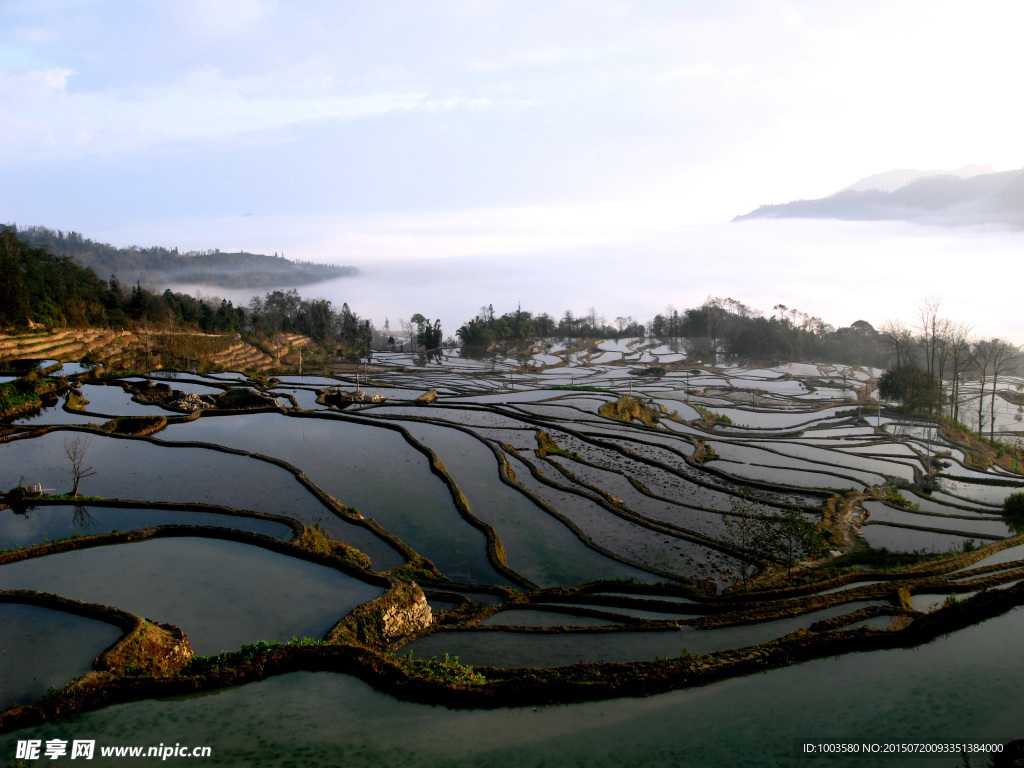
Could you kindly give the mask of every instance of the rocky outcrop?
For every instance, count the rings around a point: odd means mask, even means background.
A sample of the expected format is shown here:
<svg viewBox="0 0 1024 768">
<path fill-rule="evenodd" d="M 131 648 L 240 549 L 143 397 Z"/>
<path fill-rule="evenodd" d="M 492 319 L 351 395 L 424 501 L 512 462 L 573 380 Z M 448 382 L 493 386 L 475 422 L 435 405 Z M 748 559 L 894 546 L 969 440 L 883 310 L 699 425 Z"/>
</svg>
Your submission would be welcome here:
<svg viewBox="0 0 1024 768">
<path fill-rule="evenodd" d="M 379 629 L 382 637 L 389 640 L 408 635 L 431 626 L 433 620 L 431 609 L 422 590 L 413 581 L 399 585 L 388 592 L 393 597 L 382 608 L 379 619 Z"/>
<path fill-rule="evenodd" d="M 175 410 L 190 413 L 203 409 L 215 407 L 216 401 L 212 395 L 198 395 L 173 389 L 167 384 L 149 381 L 133 389 L 135 401 L 144 403 L 159 404 Z"/>
<path fill-rule="evenodd" d="M 157 403 L 165 401 L 173 397 L 175 393 L 168 384 L 148 380 L 131 389 L 134 393 L 134 398 L 137 402 L 150 403 Z"/>
<path fill-rule="evenodd" d="M 413 582 L 401 582 L 391 588 L 377 599 L 359 607 L 332 629 L 326 639 L 331 642 L 383 647 L 393 641 L 430 627 L 433 622 L 431 609 L 421 588 Z"/>
<path fill-rule="evenodd" d="M 232 410 L 247 410 L 272 407 L 279 407 L 275 398 L 259 392 L 254 389 L 240 387 L 231 389 L 217 396 L 215 401 L 218 408 Z"/>
<path fill-rule="evenodd" d="M 166 402 L 169 407 L 191 413 L 206 408 L 210 408 L 215 405 L 215 401 L 213 397 L 209 395 L 199 395 L 177 391 L 175 391 L 173 397 Z"/>
<path fill-rule="evenodd" d="M 386 401 L 386 397 L 382 395 L 370 395 L 364 391 L 360 390 L 349 392 L 339 390 L 325 389 L 316 391 L 321 395 L 323 404 L 330 405 L 340 408 L 344 408 L 352 404 L 365 403 L 382 403 Z"/>
</svg>

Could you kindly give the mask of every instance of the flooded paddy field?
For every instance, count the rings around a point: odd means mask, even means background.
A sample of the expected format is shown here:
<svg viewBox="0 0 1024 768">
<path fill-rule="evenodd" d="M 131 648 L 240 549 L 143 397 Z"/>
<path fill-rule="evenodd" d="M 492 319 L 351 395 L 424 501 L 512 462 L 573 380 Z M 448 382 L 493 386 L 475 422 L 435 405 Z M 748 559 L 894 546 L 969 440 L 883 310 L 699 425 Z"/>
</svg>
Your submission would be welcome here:
<svg viewBox="0 0 1024 768">
<path fill-rule="evenodd" d="M 5 514 L 0 517 L 0 549 L 25 548 L 58 539 L 140 529 L 163 525 L 187 525 L 230 528 L 262 534 L 284 540 L 292 539 L 293 531 L 285 519 L 239 514 L 227 514 L 214 511 L 199 511 L 187 509 L 95 506 L 83 503 L 79 504 L 41 505 L 20 514 Z"/>
<path fill-rule="evenodd" d="M 0 674 L 3 686 L 0 690 L 0 708 L 27 703 L 40 699 L 50 686 L 63 686 L 74 677 L 83 675 L 91 669 L 94 658 L 118 639 L 123 631 L 113 625 L 61 611 L 34 605 L 11 602 L 0 602 Z"/>
<path fill-rule="evenodd" d="M 1002 515 L 1002 501 L 1024 487 L 1024 477 L 1007 464 L 989 466 L 935 424 L 852 399 L 879 371 L 804 364 L 685 367 L 685 349 L 621 340 L 602 343 L 596 352 L 555 344 L 524 359 L 379 353 L 367 378 L 283 375 L 268 384 L 236 372 L 202 375 L 168 372 L 90 380 L 79 387 L 85 411 L 70 410 L 72 397 L 5 426 L 0 442 L 0 492 L 21 488 L 0 511 L 0 704 L 28 706 L 0 713 L 0 743 L 77 731 L 104 736 L 124 728 L 138 741 L 175 739 L 214 744 L 214 764 L 230 764 L 247 750 L 234 734 L 257 731 L 266 750 L 251 764 L 342 761 L 347 765 L 399 765 L 393 726 L 416 739 L 417 765 L 500 764 L 515 750 L 517 765 L 597 765 L 678 760 L 695 765 L 789 765 L 797 738 L 900 738 L 945 738 L 953 706 L 965 740 L 1020 738 L 1013 640 L 1022 628 L 1024 549 L 1021 522 Z M 125 679 L 94 660 L 123 635 L 118 625 L 40 605 L 38 592 L 178 628 L 197 657 L 173 673 L 149 671 L 153 696 L 55 720 L 41 701 L 51 685 L 63 696 L 79 695 L 72 680 L 93 670 L 120 702 Z M 256 410 L 180 409 L 132 398 L 148 379 L 195 397 L 248 388 L 268 396 Z M 65 499 L 75 480 L 69 449 L 77 439 L 84 456 L 78 499 Z M 125 434 L 119 425 L 150 416 L 154 428 Z M 324 398 L 324 390 L 353 394 L 353 403 Z M 956 695 L 970 681 L 970 702 Z"/>
<path fill-rule="evenodd" d="M 262 640 L 286 640 L 293 636 L 322 637 L 337 621 L 357 605 L 380 594 L 381 589 L 320 566 L 233 541 L 184 537 L 84 549 L 0 565 L 0 588 L 7 590 L 35 589 L 91 603 L 110 605 L 184 629 L 196 653 L 213 654 Z M 252 605 L 252 595 L 259 595 L 259 605 Z"/>
<path fill-rule="evenodd" d="M 128 733 L 140 743 L 160 743 L 170 733 L 187 734 L 192 743 L 218 745 L 207 764 L 280 766 L 296 764 L 339 764 L 361 768 L 405 765 L 463 767 L 486 765 L 617 768 L 624 765 L 749 766 L 796 766 L 814 763 L 799 754 L 799 745 L 808 740 L 885 743 L 909 733 L 914 741 L 942 743 L 968 736 L 978 742 L 999 742 L 1020 731 L 1019 692 L 1024 685 L 1017 640 L 1024 629 L 1024 609 L 1017 610 L 941 638 L 920 648 L 879 651 L 866 660 L 863 653 L 820 659 L 768 673 L 737 678 L 712 685 L 647 697 L 554 706 L 469 710 L 430 706 L 400 700 L 344 674 L 298 672 L 208 695 L 122 704 L 61 722 L 0 736 L 0 749 L 10 755 L 18 738 L 67 738 L 73 733 L 87 733 L 99 743 L 121 743 Z M 958 757 L 832 756 L 823 764 L 842 767 L 955 765 Z M 396 738 L 393 724 L 400 724 L 402 738 Z M 771 716 L 765 716 L 766 701 L 771 703 Z M 969 698 L 954 694 L 969 689 Z"/>
</svg>

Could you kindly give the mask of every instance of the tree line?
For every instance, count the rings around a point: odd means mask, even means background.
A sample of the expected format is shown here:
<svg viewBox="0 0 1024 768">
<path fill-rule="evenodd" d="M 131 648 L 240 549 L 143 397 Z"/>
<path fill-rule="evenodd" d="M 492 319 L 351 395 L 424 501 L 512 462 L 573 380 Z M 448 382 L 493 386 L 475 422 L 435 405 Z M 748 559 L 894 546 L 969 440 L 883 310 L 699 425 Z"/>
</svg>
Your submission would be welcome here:
<svg viewBox="0 0 1024 768">
<path fill-rule="evenodd" d="M 709 297 L 702 305 L 680 311 L 671 306 L 643 325 L 632 318 L 618 317 L 612 325 L 592 308 L 586 315 L 576 316 L 568 309 L 558 321 L 545 313 L 535 315 L 520 308 L 498 316 L 492 305 L 482 306 L 476 317 L 463 324 L 456 333 L 465 347 L 506 351 L 539 339 L 554 337 L 573 340 L 646 337 L 681 346 L 692 357 L 759 359 L 769 362 L 798 361 L 845 364 L 886 369 L 879 382 L 881 398 L 900 402 L 911 410 L 943 415 L 955 421 L 969 421 L 978 433 L 994 438 L 999 382 L 1020 369 L 1024 353 L 1007 339 L 976 337 L 968 324 L 940 316 L 938 299 L 923 300 L 914 326 L 889 319 L 877 330 L 865 319 L 837 328 L 814 316 L 779 303 L 767 314 L 731 298 Z M 1024 395 L 1012 401 L 1024 406 Z M 965 389 L 966 381 L 977 383 Z"/>
<path fill-rule="evenodd" d="M 785 361 L 806 360 L 876 366 L 884 366 L 887 352 L 881 336 L 869 322 L 860 320 L 845 328 L 834 328 L 821 320 L 781 304 L 776 305 L 770 317 L 736 300 L 709 297 L 702 305 L 681 312 L 671 307 L 644 324 L 631 317 L 617 317 L 610 323 L 592 307 L 586 315 L 576 316 L 568 309 L 558 321 L 545 313 L 535 315 L 520 308 L 498 316 L 491 305 L 483 306 L 476 317 L 463 324 L 456 333 L 463 345 L 473 348 L 512 348 L 535 339 L 556 337 L 576 340 L 649 337 L 670 343 L 684 343 L 692 354 L 714 358 L 724 355 Z"/>
<path fill-rule="evenodd" d="M 481 307 L 477 316 L 463 324 L 456 332 L 463 345 L 472 348 L 486 348 L 499 347 L 507 349 L 541 338 L 596 339 L 645 336 L 647 331 L 643 324 L 637 322 L 631 317 L 617 317 L 613 325 L 609 323 L 592 307 L 586 315 L 576 317 L 571 310 L 566 310 L 560 319 L 556 320 L 546 313 L 534 314 L 519 307 L 514 311 L 497 316 L 492 304 Z"/>
<path fill-rule="evenodd" d="M 916 324 L 912 327 L 899 320 L 886 321 L 880 330 L 888 356 L 888 368 L 879 381 L 880 396 L 898 401 L 911 409 L 945 416 L 957 422 L 967 421 L 983 436 L 987 425 L 990 440 L 995 439 L 996 407 L 999 381 L 1021 369 L 1022 351 L 1011 342 L 1000 337 L 986 338 L 973 335 L 971 325 L 940 316 L 940 300 L 930 297 L 919 305 Z M 963 387 L 967 381 L 977 382 L 977 390 Z"/>
</svg>

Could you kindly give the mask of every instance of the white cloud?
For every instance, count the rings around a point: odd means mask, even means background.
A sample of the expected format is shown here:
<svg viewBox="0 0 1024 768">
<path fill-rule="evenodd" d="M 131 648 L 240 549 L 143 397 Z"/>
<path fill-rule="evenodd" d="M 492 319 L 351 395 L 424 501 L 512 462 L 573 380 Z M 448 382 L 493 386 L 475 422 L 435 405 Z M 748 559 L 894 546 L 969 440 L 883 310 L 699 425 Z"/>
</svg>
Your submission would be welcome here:
<svg viewBox="0 0 1024 768">
<path fill-rule="evenodd" d="M 63 93 L 66 89 L 68 78 L 74 74 L 73 69 L 57 68 L 34 70 L 0 70 L 0 99 L 10 106 L 7 110 L 13 112 L 17 107 L 45 101 Z"/>
<path fill-rule="evenodd" d="M 0 123 L 0 140 L 5 146 L 7 160 L 44 153 L 51 158 L 55 149 L 59 153 L 136 153 L 149 148 L 192 141 L 212 141 L 264 134 L 273 139 L 290 126 L 313 120 L 352 120 L 414 108 L 425 99 L 422 93 L 386 93 L 260 96 L 258 84 L 247 78 L 231 79 L 212 69 L 187 72 L 179 82 L 168 86 L 88 92 L 68 90 L 68 80 L 75 74 L 67 68 L 0 74 L 0 95 L 9 106 L 8 119 Z"/>
</svg>

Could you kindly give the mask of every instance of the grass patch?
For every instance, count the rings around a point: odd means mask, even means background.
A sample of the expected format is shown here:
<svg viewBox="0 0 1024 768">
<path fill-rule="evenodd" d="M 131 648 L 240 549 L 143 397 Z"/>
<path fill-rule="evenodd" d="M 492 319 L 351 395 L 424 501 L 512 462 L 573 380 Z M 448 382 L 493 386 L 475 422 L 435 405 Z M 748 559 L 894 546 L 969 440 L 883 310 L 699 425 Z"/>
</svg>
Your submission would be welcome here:
<svg viewBox="0 0 1024 768">
<path fill-rule="evenodd" d="M 919 505 L 910 501 L 894 488 L 890 487 L 885 487 L 883 499 L 886 503 L 905 509 L 914 510 L 919 510 Z"/>
<path fill-rule="evenodd" d="M 120 417 L 105 423 L 102 427 L 104 431 L 114 434 L 137 436 L 144 436 L 156 433 L 167 426 L 167 420 L 165 416 L 128 416 Z"/>
<path fill-rule="evenodd" d="M 203 675 L 230 669 L 257 662 L 271 652 L 290 647 L 329 645 L 326 641 L 306 637 L 300 638 L 294 637 L 286 643 L 275 641 L 261 641 L 251 644 L 245 644 L 237 651 L 225 652 L 212 656 L 195 656 L 181 669 L 180 674 L 186 676 Z"/>
<path fill-rule="evenodd" d="M 145 620 L 136 634 L 128 643 L 119 646 L 106 656 L 105 662 L 108 669 L 117 675 L 126 677 L 161 676 L 175 674 L 182 668 L 181 656 L 170 652 L 184 641 L 184 635 L 178 630 L 180 638 L 167 628 Z"/>
<path fill-rule="evenodd" d="M 695 445 L 695 451 L 691 458 L 696 463 L 703 464 L 709 461 L 715 460 L 720 458 L 716 451 L 704 441 L 698 438 L 692 438 Z"/>
<path fill-rule="evenodd" d="M 649 366 L 642 369 L 631 370 L 629 375 L 640 376 L 660 377 L 666 375 L 667 369 L 662 366 Z"/>
<path fill-rule="evenodd" d="M 248 388 L 241 387 L 228 390 L 216 397 L 216 404 L 218 408 L 231 410 L 254 409 L 272 407 L 278 407 L 275 399 Z"/>
<path fill-rule="evenodd" d="M 411 675 L 433 681 L 451 685 L 481 685 L 486 683 L 486 679 L 482 674 L 475 672 L 473 666 L 460 664 L 458 657 L 450 657 L 447 653 L 443 657 L 432 657 L 428 659 L 414 659 L 411 650 L 407 656 L 396 658 L 398 666 L 406 672 Z"/>
<path fill-rule="evenodd" d="M 965 447 L 965 462 L 969 467 L 985 471 L 994 464 L 1006 469 L 1018 472 L 1024 471 L 1024 447 L 998 440 L 992 440 L 976 434 L 965 425 L 948 417 L 932 415 L 928 417 L 943 424 L 940 434 L 948 439 Z"/>
<path fill-rule="evenodd" d="M 555 441 L 547 432 L 541 430 L 536 433 L 535 437 L 538 443 L 538 447 L 535 452 L 539 458 L 543 458 L 549 455 L 556 455 L 580 461 L 581 457 L 578 452 L 562 448 Z"/>
<path fill-rule="evenodd" d="M 406 563 L 391 570 L 389 573 L 392 577 L 400 580 L 415 581 L 422 579 L 448 581 L 448 578 L 439 573 L 431 561 L 421 558 L 412 562 Z"/>
<path fill-rule="evenodd" d="M 66 383 L 62 381 L 50 378 L 41 378 L 33 371 L 21 378 L 13 381 L 0 384 L 0 418 L 10 418 L 42 407 L 42 396 L 51 394 Z"/>
<path fill-rule="evenodd" d="M 711 430 L 716 424 L 733 425 L 732 419 L 725 415 L 719 414 L 701 406 L 696 404 L 691 404 L 694 409 L 698 412 L 699 418 L 691 421 L 691 423 L 701 426 L 706 429 Z"/>
<path fill-rule="evenodd" d="M 371 562 L 369 557 L 361 551 L 342 542 L 332 539 L 317 521 L 312 527 L 306 526 L 301 535 L 292 543 L 297 547 L 314 553 L 337 557 L 349 564 L 360 569 L 369 569 Z"/>
<path fill-rule="evenodd" d="M 867 570 L 881 572 L 889 572 L 898 571 L 910 566 L 929 561 L 939 560 L 949 556 L 949 553 L 900 552 L 883 548 L 872 548 L 864 539 L 859 539 L 852 551 L 831 560 L 820 568 L 809 574 L 815 581 L 854 571 L 861 572 Z"/>
<path fill-rule="evenodd" d="M 606 403 L 599 408 L 599 414 L 604 417 L 626 422 L 630 422 L 635 419 L 648 426 L 656 426 L 660 419 L 660 415 L 654 408 L 638 399 L 628 396 L 623 396 L 617 401 Z"/>
<path fill-rule="evenodd" d="M 88 403 L 78 391 L 74 389 L 70 389 L 67 395 L 66 404 L 68 409 L 79 412 L 83 411 Z"/>
</svg>

